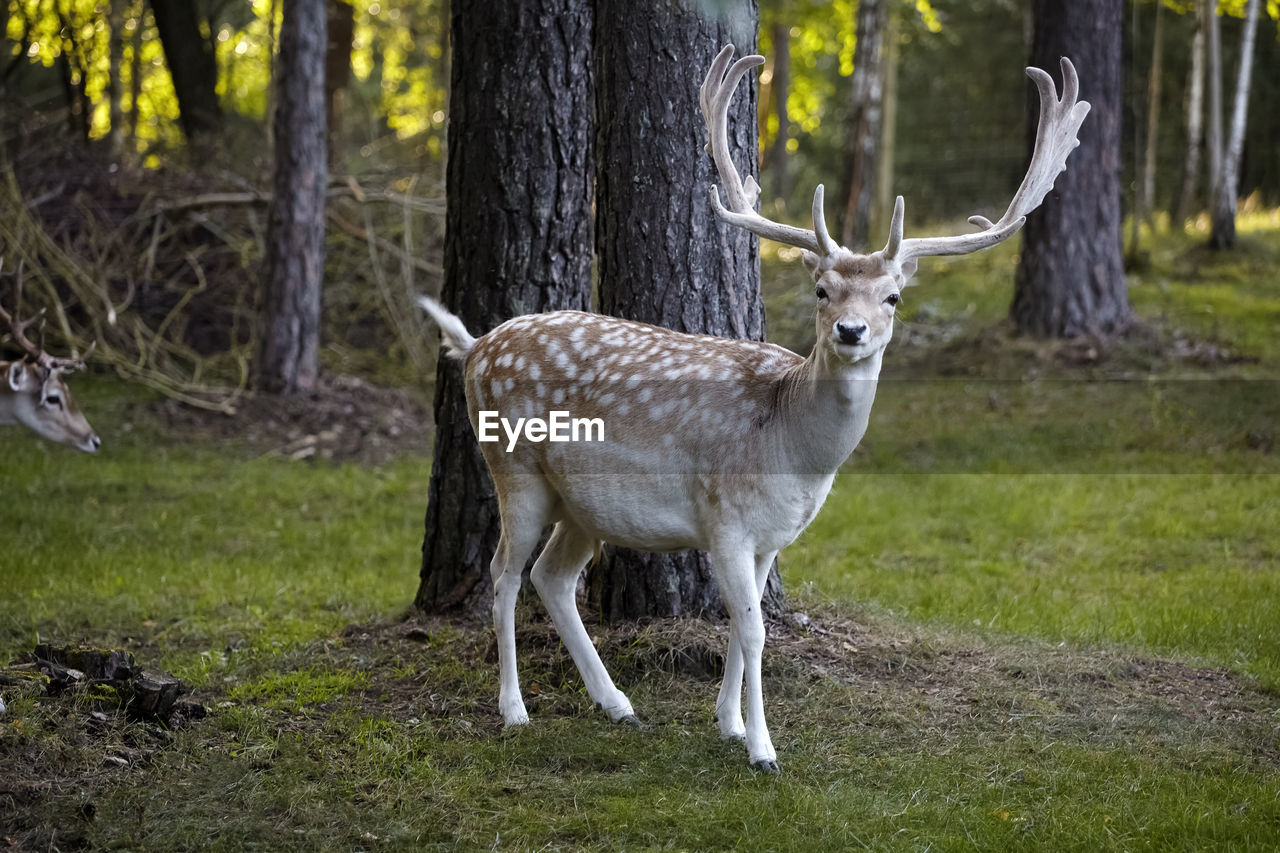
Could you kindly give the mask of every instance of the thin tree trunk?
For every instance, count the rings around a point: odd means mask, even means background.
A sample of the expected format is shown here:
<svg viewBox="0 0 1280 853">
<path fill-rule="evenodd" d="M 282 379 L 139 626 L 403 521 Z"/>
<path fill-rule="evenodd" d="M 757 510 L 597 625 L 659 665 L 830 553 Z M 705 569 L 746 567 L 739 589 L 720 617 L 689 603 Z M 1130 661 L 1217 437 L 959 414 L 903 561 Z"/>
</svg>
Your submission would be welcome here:
<svg viewBox="0 0 1280 853">
<path fill-rule="evenodd" d="M 1197 21 L 1191 47 L 1191 65 L 1188 77 L 1184 107 L 1187 118 L 1186 146 L 1182 180 L 1182 188 L 1173 216 L 1173 223 L 1180 227 L 1191 213 L 1195 200 L 1200 177 L 1200 157 L 1203 138 L 1205 61 L 1206 45 L 1204 15 L 1197 13 Z"/>
<path fill-rule="evenodd" d="M 884 64 L 882 58 L 883 37 L 886 23 L 887 9 L 885 0 L 860 0 L 857 9 L 856 40 L 846 155 L 846 176 L 843 195 L 844 201 L 840 232 L 842 245 L 858 251 L 866 247 L 869 235 L 871 207 L 875 196 L 875 181 L 881 136 Z"/>
<path fill-rule="evenodd" d="M 898 97 L 899 27 L 897 14 L 891 12 L 888 17 L 885 36 L 884 59 L 883 121 L 878 174 L 876 182 L 876 201 L 871 225 L 884 226 L 885 233 L 891 216 L 895 196 L 893 192 L 894 178 Z"/>
<path fill-rule="evenodd" d="M 194 142 L 218 129 L 221 125 L 222 116 L 216 93 L 217 65 L 209 43 L 202 35 L 197 5 L 189 0 L 149 0 L 178 102 L 180 123 L 188 142 Z"/>
<path fill-rule="evenodd" d="M 592 133 L 591 60 L 592 4 L 587 0 L 454 0 L 452 22 L 453 54 L 448 145 L 444 302 L 478 336 L 513 316 L 549 310 L 590 308 L 592 251 Z M 460 365 L 442 356 L 437 370 L 434 461 L 428 492 L 422 567 L 414 606 L 433 612 L 487 610 L 493 598 L 487 573 L 500 533 L 497 500 L 467 414 Z"/>
<path fill-rule="evenodd" d="M 1162 81 L 1163 73 L 1164 5 L 1163 0 L 1156 0 L 1152 53 L 1148 85 L 1148 106 L 1142 175 L 1135 220 L 1145 223 L 1154 230 L 1154 206 Z"/>
<path fill-rule="evenodd" d="M 340 145 L 343 117 L 343 101 L 350 78 L 350 62 L 354 29 L 354 8 L 348 0 L 329 0 L 327 7 L 328 34 L 325 67 L 328 147 L 331 165 L 339 168 Z"/>
<path fill-rule="evenodd" d="M 1249 0 L 1246 10 L 1230 130 L 1223 163 L 1212 217 L 1211 248 L 1228 249 L 1234 247 L 1236 238 L 1235 219 L 1239 180 L 1239 171 L 1244 142 L 1250 86 L 1260 0 Z"/>
<path fill-rule="evenodd" d="M 108 143 L 109 153 L 112 158 L 119 158 L 124 150 L 125 133 L 122 102 L 123 30 L 127 0 L 108 0 L 108 102 L 109 124 Z"/>
<path fill-rule="evenodd" d="M 735 44 L 740 55 L 755 50 L 756 8 L 751 0 L 719 5 L 719 19 L 711 19 L 697 0 L 599 0 L 597 23 L 597 248 L 601 312 L 681 331 L 760 340 L 764 334 L 764 313 L 759 288 L 759 254 L 755 237 L 716 221 L 708 199 L 711 186 L 718 183 L 712 158 L 705 152 L 706 132 L 698 104 L 698 89 L 714 56 L 726 42 Z M 641 553 L 609 546 L 588 572 L 588 596 L 606 620 L 724 611 L 707 556 L 701 552 Z M 754 173 L 757 132 L 755 74 L 747 75 L 729 111 L 730 146 L 742 174 Z M 766 608 L 780 609 L 782 598 L 775 570 L 771 572 Z"/>
<path fill-rule="evenodd" d="M 1131 316 L 1123 267 L 1120 171 L 1121 165 L 1122 47 L 1123 6 L 1120 0 L 1033 0 L 1034 38 L 1030 64 L 1048 70 L 1060 84 L 1059 57 L 1068 56 L 1081 71 L 1080 99 L 1092 102 L 1092 109 L 1080 133 L 1081 143 L 1040 208 L 1027 216 L 1011 314 L 1020 332 L 1042 337 L 1067 337 L 1116 334 L 1126 329 Z M 1033 141 L 1035 122 L 1032 115 L 1027 136 Z"/>
<path fill-rule="evenodd" d="M 791 187 L 788 178 L 788 154 L 787 147 L 790 134 L 790 122 L 787 103 L 790 92 L 790 26 L 782 21 L 774 22 L 771 30 L 773 49 L 773 71 L 770 86 L 770 97 L 777 120 L 777 131 L 770 147 L 766 161 L 769 179 L 774 199 L 786 201 Z"/>
<path fill-rule="evenodd" d="M 1222 92 L 1221 43 L 1218 17 L 1216 11 L 1216 0 L 1202 0 L 1200 12 L 1203 17 L 1206 36 L 1206 46 L 1208 81 L 1208 115 L 1207 130 L 1208 176 L 1209 180 L 1208 191 L 1210 210 L 1216 210 L 1222 175 L 1223 157 Z"/>
<path fill-rule="evenodd" d="M 450 109 L 450 88 L 449 83 L 451 71 L 452 51 L 450 36 L 449 16 L 452 0 L 438 0 L 438 12 L 440 19 L 440 55 L 438 72 L 442 97 L 440 110 L 448 117 Z M 440 146 L 439 168 L 442 184 L 447 174 L 447 138 Z"/>
<path fill-rule="evenodd" d="M 270 393 L 293 394 L 313 389 L 318 381 L 321 308 L 325 250 L 325 196 L 327 180 L 325 85 L 325 61 L 327 34 L 325 0 L 285 0 L 278 69 L 273 196 L 269 217 L 268 244 L 264 293 L 265 311 L 256 369 L 256 387 Z"/>
</svg>

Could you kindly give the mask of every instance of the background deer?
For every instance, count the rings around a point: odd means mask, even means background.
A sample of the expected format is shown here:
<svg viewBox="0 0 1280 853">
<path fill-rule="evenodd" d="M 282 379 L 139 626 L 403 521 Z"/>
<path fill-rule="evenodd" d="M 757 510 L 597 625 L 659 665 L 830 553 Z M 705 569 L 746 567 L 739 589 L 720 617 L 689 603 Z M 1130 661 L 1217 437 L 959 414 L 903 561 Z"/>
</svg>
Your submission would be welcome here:
<svg viewBox="0 0 1280 853">
<path fill-rule="evenodd" d="M 66 374 L 85 367 L 81 358 L 56 358 L 29 340 L 25 332 L 32 324 L 43 319 L 43 310 L 24 321 L 20 321 L 22 278 L 19 268 L 14 311 L 12 315 L 0 304 L 0 318 L 9 328 L 8 337 L 26 356 L 16 361 L 0 362 L 0 424 L 21 424 L 50 440 L 93 454 L 101 446 L 101 440 L 75 402 L 63 378 Z"/>
<path fill-rule="evenodd" d="M 972 253 L 1006 240 L 1018 230 L 1064 168 L 1090 104 L 1079 101 L 1076 71 L 1064 57 L 1062 99 L 1047 72 L 1026 69 L 1039 90 L 1041 110 L 1034 153 L 1027 174 L 999 222 L 972 216 L 975 234 L 921 239 L 903 239 L 903 199 L 897 198 L 887 245 L 874 254 L 856 254 L 831 240 L 824 221 L 821 184 L 814 193 L 812 231 L 774 222 L 755 213 L 758 184 L 737 174 L 728 153 L 727 106 L 742 75 L 765 59 L 748 55 L 732 65 L 733 48 L 727 45 L 714 61 L 701 89 L 701 105 L 710 135 L 709 147 L 725 189 L 727 208 L 713 187 L 710 201 L 721 221 L 803 250 L 803 261 L 815 280 L 817 342 L 807 359 L 771 344 L 682 334 L 644 324 L 581 312 L 563 311 L 513 318 L 478 339 L 435 300 L 420 301 L 439 325 L 447 352 L 462 362 L 470 420 L 475 428 L 480 411 L 495 410 L 510 418 L 541 416 L 554 409 L 605 421 L 604 442 L 571 444 L 523 441 L 508 453 L 499 442 L 480 445 L 498 494 L 502 532 L 491 568 L 501 681 L 499 705 L 507 726 L 529 722 L 516 671 L 514 613 L 523 567 L 547 525 L 555 527 L 531 577 L 592 697 L 615 721 L 635 722 L 633 707 L 609 676 L 581 622 L 575 600 L 576 579 L 603 541 L 640 550 L 703 549 L 711 554 L 717 583 L 730 615 L 730 637 L 716 715 L 722 736 L 744 740 L 753 767 L 778 773 L 776 754 L 765 723 L 760 661 L 766 633 L 759 605 L 768 569 L 778 551 L 793 541 L 816 516 L 840 467 L 867 429 L 884 350 L 892 336 L 895 308 L 921 256 Z M 746 719 L 740 708 L 745 677 Z"/>
</svg>

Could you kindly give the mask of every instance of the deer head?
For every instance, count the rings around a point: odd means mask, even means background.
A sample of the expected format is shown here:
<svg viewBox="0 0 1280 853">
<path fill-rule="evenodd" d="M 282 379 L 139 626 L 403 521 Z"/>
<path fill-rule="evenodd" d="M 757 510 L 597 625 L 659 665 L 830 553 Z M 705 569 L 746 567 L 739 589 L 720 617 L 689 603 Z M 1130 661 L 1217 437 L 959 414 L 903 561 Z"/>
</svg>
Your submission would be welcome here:
<svg viewBox="0 0 1280 853">
<path fill-rule="evenodd" d="M 1078 77 L 1069 59 L 1062 58 L 1063 93 L 1060 99 L 1051 76 L 1039 68 L 1026 68 L 1040 95 L 1040 114 L 1035 145 L 1028 171 L 1003 216 L 995 223 L 978 215 L 968 219 L 981 230 L 967 235 L 910 239 L 903 238 L 904 199 L 897 196 L 888 240 L 883 250 L 861 255 L 837 244 L 829 235 L 823 212 L 823 185 L 816 186 L 812 208 L 812 231 L 772 221 L 754 211 L 760 188 L 751 176 L 743 180 L 732 163 L 728 150 L 727 111 L 738 82 L 747 71 L 765 61 L 761 55 L 746 56 L 732 63 L 734 48 L 729 44 L 717 55 L 700 90 L 700 103 L 710 136 L 708 146 L 722 181 L 728 206 L 721 202 L 719 188 L 713 187 L 709 197 L 719 219 L 765 238 L 803 249 L 802 258 L 816 285 L 818 350 L 850 364 L 882 350 L 892 336 L 893 316 L 902 289 L 910 284 L 920 257 L 971 253 L 994 246 L 1014 235 L 1052 187 L 1072 150 L 1079 145 L 1078 131 L 1091 106 L 1078 100 Z"/>
<path fill-rule="evenodd" d="M 47 439 L 91 453 L 100 448 L 101 440 L 75 402 L 63 377 L 85 366 L 81 358 L 55 358 L 26 336 L 26 329 L 42 318 L 43 310 L 22 322 L 16 318 L 20 311 L 22 278 L 19 266 L 15 310 L 12 315 L 0 305 L 0 320 L 9 326 L 8 338 L 25 353 L 24 358 L 11 362 L 0 362 L 0 423 L 16 423 L 24 425 Z"/>
</svg>

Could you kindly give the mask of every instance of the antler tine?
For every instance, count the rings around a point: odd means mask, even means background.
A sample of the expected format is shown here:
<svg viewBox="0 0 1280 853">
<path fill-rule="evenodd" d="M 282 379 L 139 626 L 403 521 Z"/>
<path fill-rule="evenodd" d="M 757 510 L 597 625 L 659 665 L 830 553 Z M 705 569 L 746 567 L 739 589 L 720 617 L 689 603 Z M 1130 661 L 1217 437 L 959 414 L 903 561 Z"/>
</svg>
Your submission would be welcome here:
<svg viewBox="0 0 1280 853">
<path fill-rule="evenodd" d="M 749 174 L 744 182 L 733 163 L 728 148 L 727 115 L 729 106 L 739 81 L 750 69 L 764 63 L 764 57 L 756 55 L 744 56 L 729 66 L 735 48 L 727 44 L 715 58 L 700 89 L 700 103 L 710 137 L 708 145 L 725 190 L 728 208 L 722 204 L 718 188 L 713 185 L 710 192 L 711 205 L 719 219 L 761 237 L 804 249 L 825 257 L 839 248 L 828 234 L 822 212 L 823 188 L 820 184 L 815 191 L 813 208 L 814 230 L 810 231 L 770 220 L 757 213 L 754 208 L 760 188 Z"/>
<path fill-rule="evenodd" d="M 64 372 L 70 372 L 84 368 L 84 358 L 58 358 L 49 354 L 43 347 L 43 321 L 46 309 L 41 308 L 38 312 L 25 320 L 17 320 L 15 316 L 21 314 L 21 301 L 23 282 L 23 262 L 20 260 L 16 274 L 14 314 L 10 314 L 0 303 L 0 317 L 9 327 L 9 338 L 42 368 Z M 38 321 L 41 322 L 41 345 L 33 344 L 26 335 L 26 329 Z M 86 353 L 86 359 L 96 345 L 96 340 Z M 3 265 L 3 259 L 0 259 L 0 269 Z"/>
<path fill-rule="evenodd" d="M 902 239 L 897 205 L 889 241 L 882 253 L 885 258 L 903 264 L 916 257 L 940 255 L 967 254 L 991 247 L 1007 239 L 1019 230 L 1025 222 L 1025 216 L 1040 205 L 1062 171 L 1071 152 L 1080 144 L 1077 134 L 1091 107 L 1087 101 L 1078 101 L 1079 82 L 1076 70 L 1068 58 L 1062 57 L 1061 62 L 1063 85 L 1061 99 L 1051 76 L 1040 68 L 1029 67 L 1025 70 L 1036 86 L 1040 97 L 1040 108 L 1035 145 L 1027 172 L 1003 216 L 995 223 L 980 215 L 971 216 L 968 221 L 984 230 L 975 234 L 930 238 Z"/>
<path fill-rule="evenodd" d="M 26 329 L 43 317 L 44 309 L 24 321 L 16 318 L 20 315 L 23 278 L 23 264 L 20 260 L 16 274 L 14 314 L 10 314 L 0 303 L 0 317 L 9 327 L 8 337 L 29 356 L 42 366 L 49 366 L 46 362 L 50 357 L 43 349 L 30 341 L 26 334 Z"/>
</svg>

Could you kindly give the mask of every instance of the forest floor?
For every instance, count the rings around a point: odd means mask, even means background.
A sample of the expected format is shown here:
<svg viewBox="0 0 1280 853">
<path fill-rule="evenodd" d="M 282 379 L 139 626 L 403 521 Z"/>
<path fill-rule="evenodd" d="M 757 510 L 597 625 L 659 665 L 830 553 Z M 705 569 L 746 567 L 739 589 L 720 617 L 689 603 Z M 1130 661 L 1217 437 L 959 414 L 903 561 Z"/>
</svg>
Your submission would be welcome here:
<svg viewBox="0 0 1280 853">
<path fill-rule="evenodd" d="M 24 666 L 38 641 L 128 649 L 140 667 L 177 674 L 208 713 L 159 722 L 121 712 L 111 689 L 80 686 L 49 696 L 42 679 L 12 676 L 0 688 L 0 843 L 22 849 L 123 847 L 137 849 L 669 849 L 1034 848 L 1276 849 L 1280 837 L 1280 457 L 1275 451 L 1280 361 L 1280 217 L 1242 221 L 1243 251 L 1216 257 L 1166 236 L 1129 284 L 1141 324 L 1124 339 L 1049 345 L 1018 340 L 1002 321 L 1014 255 L 1003 250 L 922 270 L 890 353 L 871 428 L 814 525 L 782 559 L 792 613 L 769 626 L 764 689 L 783 776 L 754 774 L 741 747 L 718 739 L 713 714 L 726 628 L 709 620 L 664 620 L 628 626 L 589 625 L 607 665 L 643 717 L 644 728 L 617 727 L 593 708 L 540 606 L 524 601 L 518 625 L 522 682 L 534 724 L 508 733 L 496 711 L 496 653 L 488 625 L 411 615 L 429 463 L 422 395 L 337 379 L 300 408 L 253 401 L 236 416 L 193 414 L 104 376 L 77 376 L 76 395 L 108 443 L 97 457 L 80 456 L 11 431 L 0 448 L 0 527 L 9 532 L 0 565 L 0 660 Z M 780 339 L 803 334 L 809 287 L 772 274 L 771 319 Z"/>
</svg>

